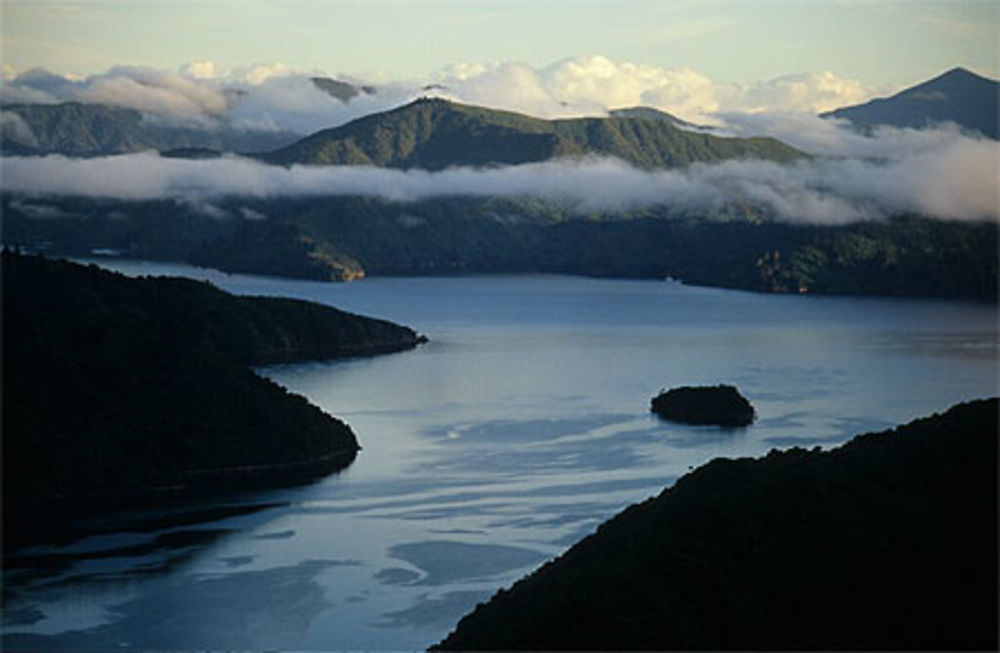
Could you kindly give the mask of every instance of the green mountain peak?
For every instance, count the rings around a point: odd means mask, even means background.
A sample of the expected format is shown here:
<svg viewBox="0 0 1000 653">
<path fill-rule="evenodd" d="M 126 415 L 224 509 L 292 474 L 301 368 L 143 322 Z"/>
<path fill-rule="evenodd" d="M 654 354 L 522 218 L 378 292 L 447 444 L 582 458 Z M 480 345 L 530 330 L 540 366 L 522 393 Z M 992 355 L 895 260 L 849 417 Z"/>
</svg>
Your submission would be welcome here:
<svg viewBox="0 0 1000 653">
<path fill-rule="evenodd" d="M 315 133 L 287 147 L 259 156 L 265 161 L 278 164 L 345 165 L 369 165 L 394 168 L 438 170 L 453 166 L 480 167 L 538 162 L 559 158 L 594 155 L 614 157 L 643 168 L 671 168 L 730 159 L 759 159 L 787 161 L 803 157 L 803 153 L 772 138 L 726 138 L 681 130 L 668 120 L 636 120 L 630 117 L 582 118 L 547 120 L 507 111 L 456 103 L 440 98 L 424 97 L 387 112 L 369 115 L 344 125 Z"/>
</svg>

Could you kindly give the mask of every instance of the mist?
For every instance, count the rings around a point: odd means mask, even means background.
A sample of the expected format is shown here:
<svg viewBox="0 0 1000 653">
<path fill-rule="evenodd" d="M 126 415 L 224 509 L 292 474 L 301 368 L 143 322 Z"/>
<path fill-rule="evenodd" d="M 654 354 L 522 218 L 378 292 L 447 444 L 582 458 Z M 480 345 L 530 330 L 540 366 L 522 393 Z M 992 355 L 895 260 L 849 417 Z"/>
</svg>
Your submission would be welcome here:
<svg viewBox="0 0 1000 653">
<path fill-rule="evenodd" d="M 923 131 L 893 130 L 871 137 L 847 134 L 835 125 L 840 141 L 828 137 L 830 152 L 861 151 L 869 156 L 816 157 L 789 164 L 750 160 L 695 165 L 677 170 L 641 170 L 615 159 L 590 157 L 485 169 L 455 168 L 434 172 L 353 166 L 306 166 L 278 167 L 235 156 L 212 160 L 162 158 L 152 152 L 81 160 L 57 156 L 0 159 L 0 189 L 26 196 L 76 196 L 144 200 L 170 198 L 200 202 L 229 197 L 274 198 L 320 196 L 372 196 L 399 203 L 448 196 L 535 196 L 579 211 L 621 212 L 660 206 L 681 211 L 712 214 L 737 201 L 760 209 L 766 217 L 791 222 L 830 224 L 882 218 L 904 212 L 951 220 L 999 220 L 1000 208 L 997 180 L 1000 176 L 1000 149 L 995 141 L 967 137 L 950 128 Z"/>
</svg>

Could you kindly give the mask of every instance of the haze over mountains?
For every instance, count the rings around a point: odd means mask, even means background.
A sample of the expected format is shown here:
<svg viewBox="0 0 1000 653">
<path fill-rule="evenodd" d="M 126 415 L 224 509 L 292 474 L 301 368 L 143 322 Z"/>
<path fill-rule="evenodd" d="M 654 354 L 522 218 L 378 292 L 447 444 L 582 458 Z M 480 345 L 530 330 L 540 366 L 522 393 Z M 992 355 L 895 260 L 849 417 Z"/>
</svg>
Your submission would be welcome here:
<svg viewBox="0 0 1000 653">
<path fill-rule="evenodd" d="M 204 148 L 237 152 L 265 152 L 293 143 L 300 136 L 404 105 L 428 93 L 463 103 L 504 108 L 502 87 L 510 86 L 516 97 L 524 97 L 508 69 L 494 72 L 496 92 L 475 92 L 484 82 L 466 88 L 434 84 L 420 88 L 364 85 L 328 77 L 285 76 L 265 77 L 256 85 L 239 82 L 215 87 L 179 74 L 121 67 L 87 80 L 71 81 L 41 70 L 29 71 L 5 83 L 0 94 L 3 105 L 0 121 L 3 151 L 9 155 L 60 153 L 79 157 L 153 149 Z M 962 69 L 956 69 L 888 98 L 826 112 L 822 116 L 847 118 L 858 124 L 924 128 L 947 122 L 996 138 L 997 83 Z M 623 107 L 607 111 L 591 100 L 558 103 L 566 116 L 663 119 L 685 129 L 697 127 L 686 120 L 695 109 L 679 116 L 651 106 Z M 757 108 L 735 114 L 719 104 L 718 116 L 733 127 L 747 126 L 749 116 L 768 115 Z M 560 116 L 532 101 L 515 102 L 519 112 L 542 117 Z M 779 96 L 769 109 L 807 114 L 800 103 Z M 799 96 L 810 81 L 781 77 L 794 85 Z M 777 135 L 756 122 L 757 134 L 742 129 L 741 135 Z M 677 91 L 690 95 L 695 92 L 679 82 Z M 657 95 L 646 92 L 636 100 L 656 100 Z M 834 80 L 824 79 L 819 87 L 835 86 Z M 760 107 L 760 98 L 743 106 Z M 774 80 L 774 88 L 787 82 Z"/>
<path fill-rule="evenodd" d="M 189 260 L 230 270 L 326 279 L 353 279 L 368 273 L 555 271 L 618 276 L 679 277 L 692 282 L 784 292 L 873 292 L 996 299 L 996 224 L 999 218 L 997 145 L 965 124 L 934 122 L 946 116 L 961 118 L 957 110 L 927 116 L 922 128 L 885 126 L 857 129 L 847 120 L 825 120 L 813 114 L 726 114 L 727 129 L 707 132 L 649 107 L 617 111 L 610 117 L 548 119 L 434 98 L 420 98 L 249 156 L 222 155 L 237 134 L 231 107 L 217 116 L 213 127 L 158 123 L 136 109 L 107 108 L 97 104 L 9 105 L 4 109 L 4 144 L 11 156 L 2 161 L 6 243 L 77 255 L 109 250 L 142 257 Z M 306 78 L 310 96 L 353 111 L 386 99 L 381 88 Z M 934 105 L 956 107 L 983 99 L 981 78 L 954 71 L 922 87 L 951 99 Z M 149 153 L 102 156 L 108 152 L 169 145 L 169 157 Z M 198 107 L 214 103 L 175 80 Z M 85 158 L 17 155 L 46 152 L 46 147 Z M 906 92 L 882 104 L 917 106 Z M 288 132 L 242 131 L 252 137 L 283 138 Z M 806 231 L 766 225 L 776 222 L 821 228 Z M 753 135 L 778 132 L 790 142 Z M 199 128 L 215 141 L 192 139 Z"/>
</svg>

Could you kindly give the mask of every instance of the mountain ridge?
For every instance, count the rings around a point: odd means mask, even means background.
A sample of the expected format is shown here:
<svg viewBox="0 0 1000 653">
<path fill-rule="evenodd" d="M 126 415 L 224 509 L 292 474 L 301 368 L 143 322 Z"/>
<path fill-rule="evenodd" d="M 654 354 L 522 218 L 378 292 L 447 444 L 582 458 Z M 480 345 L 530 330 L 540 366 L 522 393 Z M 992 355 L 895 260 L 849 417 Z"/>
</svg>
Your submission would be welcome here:
<svg viewBox="0 0 1000 653">
<path fill-rule="evenodd" d="M 13 114 L 22 124 L 22 130 L 6 128 L 0 132 L 0 151 L 5 155 L 31 155 L 60 154 L 76 157 L 88 157 L 121 154 L 151 150 L 176 150 L 190 148 L 225 151 L 266 151 L 294 141 L 300 135 L 290 132 L 249 131 L 224 125 L 214 128 L 153 123 L 139 110 L 100 104 L 73 101 L 56 104 L 0 104 L 2 115 Z"/>
<path fill-rule="evenodd" d="M 865 103 L 841 108 L 821 114 L 823 118 L 840 118 L 848 120 L 856 126 L 866 130 L 882 125 L 922 129 L 943 122 L 954 123 L 965 129 L 977 132 L 995 140 L 1000 138 L 1000 110 L 997 105 L 1000 94 L 1000 83 L 960 67 L 955 67 L 935 77 L 905 89 L 889 97 L 877 98 Z"/>
<path fill-rule="evenodd" d="M 289 146 L 255 157 L 266 162 L 282 165 L 368 165 L 393 168 L 438 170 L 453 166 L 477 167 L 531 163 L 559 158 L 592 155 L 611 156 L 642 168 L 668 168 L 735 158 L 757 158 L 778 161 L 789 161 L 804 158 L 805 154 L 771 137 L 727 138 L 681 130 L 669 120 L 636 119 L 632 117 L 578 118 L 547 120 L 511 112 L 426 97 L 388 111 L 369 115 L 340 126 L 316 132 Z"/>
<path fill-rule="evenodd" d="M 715 459 L 680 478 L 657 496 L 628 507 L 555 559 L 478 605 L 434 650 L 960 650 L 995 650 L 997 643 L 997 398 L 968 402 L 888 431 L 860 435 L 832 450 L 794 448 L 758 458 Z"/>
</svg>

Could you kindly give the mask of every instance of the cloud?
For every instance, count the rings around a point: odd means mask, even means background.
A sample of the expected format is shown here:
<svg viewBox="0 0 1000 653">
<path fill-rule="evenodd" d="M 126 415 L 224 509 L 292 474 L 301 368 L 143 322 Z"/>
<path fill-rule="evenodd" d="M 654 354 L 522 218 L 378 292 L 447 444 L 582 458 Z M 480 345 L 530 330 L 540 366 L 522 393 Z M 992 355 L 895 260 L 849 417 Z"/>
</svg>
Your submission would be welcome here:
<svg viewBox="0 0 1000 653">
<path fill-rule="evenodd" d="M 37 139 L 30 126 L 15 112 L 5 110 L 0 112 L 0 137 L 4 140 L 9 139 L 17 143 L 24 144 L 32 147 L 37 146 Z"/>
<path fill-rule="evenodd" d="M 742 94 L 740 109 L 747 112 L 773 111 L 777 109 L 784 111 L 819 113 L 844 106 L 857 104 L 868 99 L 871 91 L 860 82 L 840 77 L 829 71 L 823 71 L 783 76 L 772 80 L 752 85 Z"/>
<path fill-rule="evenodd" d="M 456 100 L 519 111 L 546 118 L 601 114 L 611 109 L 645 105 L 667 111 L 692 122 L 713 123 L 717 112 L 759 112 L 776 110 L 819 112 L 860 102 L 870 97 L 870 90 L 859 82 L 841 77 L 830 71 L 795 74 L 747 85 L 717 82 L 702 74 L 686 68 L 671 68 L 615 61 L 599 54 L 566 59 L 541 69 L 515 64 L 464 64 L 440 70 L 433 79 L 448 89 L 448 96 Z"/>
<path fill-rule="evenodd" d="M 604 115 L 610 109 L 646 105 L 665 110 L 691 122 L 715 123 L 715 112 L 758 112 L 774 110 L 820 111 L 867 100 L 868 90 L 860 83 L 826 72 L 791 75 L 746 86 L 717 82 L 693 70 L 616 61 L 600 55 L 572 57 L 538 69 L 514 62 L 456 64 L 421 78 L 380 84 L 375 95 L 359 95 L 345 104 L 315 89 L 308 78 L 322 73 L 291 70 L 282 63 L 256 63 L 221 74 L 211 61 L 192 62 L 173 72 L 123 65 L 83 79 L 72 79 L 37 68 L 5 79 L 0 95 L 6 102 L 60 102 L 73 100 L 133 108 L 162 121 L 177 121 L 211 127 L 221 123 L 232 123 L 248 128 L 305 132 L 336 126 L 371 112 L 387 110 L 425 94 L 440 95 L 456 101 L 515 111 L 544 118 Z"/>
<path fill-rule="evenodd" d="M 936 138 L 899 131 L 887 136 L 881 158 L 817 158 L 788 165 L 759 161 L 734 161 L 663 171 L 637 170 L 618 160 L 602 158 L 554 161 L 490 169 L 455 168 L 438 172 L 406 171 L 365 167 L 307 166 L 277 167 L 235 157 L 212 160 L 181 160 L 141 154 L 79 160 L 56 156 L 0 160 L 2 189 L 29 196 L 73 195 L 134 200 L 173 198 L 209 206 L 225 198 L 270 198 L 312 196 L 373 196 L 400 203 L 442 196 L 537 196 L 580 211 L 614 212 L 665 206 L 669 212 L 713 215 L 739 203 L 752 205 L 764 215 L 786 221 L 833 224 L 910 212 L 938 218 L 965 220 L 1000 220 L 997 178 L 1000 173 L 1000 155 L 996 143 L 947 131 Z M 873 137 L 867 147 L 873 150 L 881 140 Z"/>
<path fill-rule="evenodd" d="M 870 159 L 899 159 L 928 152 L 939 151 L 950 143 L 970 140 L 956 124 L 941 124 L 932 129 L 899 128 L 888 126 L 877 127 L 868 134 L 852 129 L 848 121 L 840 119 L 825 119 L 809 113 L 783 111 L 757 114 L 739 113 L 721 113 L 716 116 L 723 123 L 719 133 L 740 137 L 771 136 L 808 153 L 822 156 Z"/>
<path fill-rule="evenodd" d="M 229 108 L 229 99 L 221 89 L 211 87 L 185 75 L 134 67 L 117 67 L 104 74 L 90 78 L 74 93 L 74 99 L 84 102 L 122 107 L 185 121 L 205 122 L 226 112 Z"/>
<path fill-rule="evenodd" d="M 271 76 L 256 85 L 242 87 L 226 118 L 233 126 L 246 129 L 274 131 L 286 130 L 306 134 L 345 123 L 368 114 L 387 110 L 415 98 L 417 94 L 407 90 L 399 90 L 389 87 L 382 89 L 378 95 L 361 94 L 346 102 L 342 102 L 316 87 L 308 76 L 299 75 Z"/>
<path fill-rule="evenodd" d="M 189 77 L 197 79 L 212 79 L 215 75 L 215 67 L 213 61 L 197 61 L 184 64 L 181 68 L 181 73 Z"/>
</svg>

